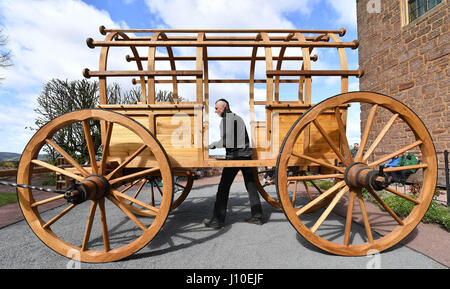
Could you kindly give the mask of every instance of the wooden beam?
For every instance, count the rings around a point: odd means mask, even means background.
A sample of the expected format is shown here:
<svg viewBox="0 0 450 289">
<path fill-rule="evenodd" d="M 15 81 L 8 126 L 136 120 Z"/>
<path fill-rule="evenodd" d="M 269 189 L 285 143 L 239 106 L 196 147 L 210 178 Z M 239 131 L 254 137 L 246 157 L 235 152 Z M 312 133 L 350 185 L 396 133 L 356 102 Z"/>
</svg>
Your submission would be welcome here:
<svg viewBox="0 0 450 289">
<path fill-rule="evenodd" d="M 251 57 L 247 56 L 208 56 L 206 59 L 209 61 L 251 61 Z M 300 56 L 285 56 L 281 57 L 275 56 L 274 55 L 273 60 L 294 61 L 302 61 L 304 57 Z M 174 56 L 172 60 L 179 61 L 195 61 L 197 57 L 193 56 Z M 138 60 L 143 61 L 147 61 L 149 57 L 140 57 L 138 58 L 127 55 L 126 57 L 126 61 L 129 62 Z M 155 57 L 155 60 L 160 61 L 167 61 L 171 59 L 170 57 L 166 56 Z M 265 61 L 265 56 L 254 57 L 256 61 Z M 319 55 L 315 55 L 311 56 L 311 61 L 317 61 Z"/>
<path fill-rule="evenodd" d="M 102 47 L 110 47 L 114 46 L 119 47 L 156 47 L 161 46 L 184 47 L 253 47 L 257 46 L 262 47 L 285 47 L 283 46 L 292 47 L 318 47 L 341 48 L 348 48 L 355 49 L 359 47 L 359 42 L 356 40 L 352 42 L 299 42 L 269 41 L 265 42 L 249 41 L 205 41 L 201 42 L 195 41 L 138 41 L 140 40 L 132 41 L 128 40 L 118 41 L 95 41 L 91 38 L 87 38 L 87 44 L 89 48 Z"/>
<path fill-rule="evenodd" d="M 356 70 L 267 70 L 266 74 L 270 77 L 279 76 L 355 76 L 359 78 L 363 75 L 363 71 L 360 69 Z"/>
<path fill-rule="evenodd" d="M 91 71 L 87 68 L 83 70 L 83 75 L 85 78 L 96 77 L 105 77 L 103 76 L 112 77 L 135 76 L 196 76 L 198 77 L 203 75 L 203 70 L 163 70 L 155 71 L 157 70 L 148 71 L 150 70 L 134 71 L 130 71 L 126 70 L 120 71 Z"/>
</svg>

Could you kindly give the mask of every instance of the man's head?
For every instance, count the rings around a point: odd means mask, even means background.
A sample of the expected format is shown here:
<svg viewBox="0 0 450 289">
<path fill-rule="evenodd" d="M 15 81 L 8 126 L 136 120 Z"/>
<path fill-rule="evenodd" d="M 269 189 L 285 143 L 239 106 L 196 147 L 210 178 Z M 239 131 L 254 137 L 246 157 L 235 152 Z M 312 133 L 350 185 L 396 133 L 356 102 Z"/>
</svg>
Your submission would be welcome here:
<svg viewBox="0 0 450 289">
<path fill-rule="evenodd" d="M 215 106 L 215 113 L 222 117 L 225 111 L 228 110 L 229 110 L 229 104 L 227 100 L 223 99 L 220 99 L 216 101 Z"/>
<path fill-rule="evenodd" d="M 358 143 L 354 143 L 354 147 L 357 147 L 355 148 L 359 147 L 359 144 Z"/>
</svg>

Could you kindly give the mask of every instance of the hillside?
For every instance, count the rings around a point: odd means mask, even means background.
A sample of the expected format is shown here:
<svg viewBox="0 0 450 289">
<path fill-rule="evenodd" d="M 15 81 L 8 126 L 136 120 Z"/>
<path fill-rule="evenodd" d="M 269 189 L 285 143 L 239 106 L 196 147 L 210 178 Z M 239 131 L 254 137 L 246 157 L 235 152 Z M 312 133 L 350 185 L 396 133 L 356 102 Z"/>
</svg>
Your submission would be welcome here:
<svg viewBox="0 0 450 289">
<path fill-rule="evenodd" d="M 0 161 L 19 161 L 21 154 L 16 153 L 4 152 L 0 152 Z"/>
<path fill-rule="evenodd" d="M 16 161 L 18 162 L 20 160 L 21 154 L 17 153 L 5 152 L 0 152 L 0 162 L 7 161 Z M 39 154 L 38 158 L 42 160 L 43 160 L 47 159 L 44 157 L 47 155 L 43 154 Z"/>
</svg>

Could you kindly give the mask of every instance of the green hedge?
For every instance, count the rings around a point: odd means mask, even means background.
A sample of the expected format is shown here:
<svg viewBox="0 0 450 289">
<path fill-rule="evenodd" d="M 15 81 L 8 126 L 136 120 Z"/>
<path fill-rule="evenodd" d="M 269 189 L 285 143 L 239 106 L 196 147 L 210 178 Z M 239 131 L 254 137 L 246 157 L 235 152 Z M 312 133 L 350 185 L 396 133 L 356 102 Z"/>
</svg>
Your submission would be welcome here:
<svg viewBox="0 0 450 289">
<path fill-rule="evenodd" d="M 433 199 L 429 208 L 422 220 L 423 223 L 434 223 L 442 225 L 447 231 L 450 231 L 450 214 L 449 209 L 441 205 Z M 405 199 L 395 195 L 387 194 L 381 194 L 380 197 L 399 217 L 404 217 L 408 216 L 414 207 L 413 203 Z M 384 209 L 381 205 L 377 203 L 377 204 L 383 211 Z M 410 197 L 415 198 L 415 196 L 409 195 Z"/>
</svg>

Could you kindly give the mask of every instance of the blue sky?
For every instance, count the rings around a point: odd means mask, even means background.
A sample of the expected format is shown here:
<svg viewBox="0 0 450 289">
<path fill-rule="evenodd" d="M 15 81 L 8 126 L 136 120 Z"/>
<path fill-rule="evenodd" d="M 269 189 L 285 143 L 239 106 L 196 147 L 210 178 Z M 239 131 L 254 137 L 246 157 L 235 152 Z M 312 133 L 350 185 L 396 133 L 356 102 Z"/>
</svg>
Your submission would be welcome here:
<svg viewBox="0 0 450 289">
<path fill-rule="evenodd" d="M 186 28 L 209 29 L 213 28 L 234 29 L 282 28 L 287 29 L 338 29 L 345 27 L 347 32 L 342 41 L 352 41 L 357 39 L 356 12 L 356 0 L 335 1 L 329 0 L 210 0 L 84 0 L 1 0 L 0 5 L 0 28 L 9 39 L 8 46 L 13 55 L 13 66 L 7 69 L 0 70 L 0 76 L 5 78 L 0 85 L 0 151 L 21 153 L 34 132 L 25 127 L 34 127 L 36 99 L 45 84 L 53 78 L 67 79 L 71 80 L 82 79 L 81 70 L 86 67 L 97 71 L 99 53 L 98 49 L 89 49 L 84 41 L 89 37 L 100 40 L 104 37 L 98 33 L 98 26 L 103 25 L 109 28 Z M 339 78 L 322 78 L 313 80 L 313 103 L 317 102 L 340 92 Z M 234 88 L 218 86 L 210 92 L 211 100 L 228 96 L 235 104 L 247 95 L 244 101 L 248 104 L 248 86 L 242 85 Z M 339 69 L 339 63 L 335 49 L 319 54 L 319 61 L 313 64 L 316 69 Z M 248 74 L 248 67 L 242 68 L 231 65 L 218 65 L 212 72 L 219 76 L 238 76 Z M 359 114 L 356 107 L 351 110 L 348 132 L 351 143 L 359 137 Z M 346 50 L 350 69 L 358 69 L 357 50 Z M 248 122 L 248 114 L 245 106 L 233 106 Z M 350 78 L 350 90 L 358 90 L 359 84 L 357 78 Z M 211 117 L 211 128 L 215 125 L 218 119 Z M 285 94 L 288 99 L 292 91 L 286 88 Z M 263 93 L 262 87 L 256 93 Z M 210 134 L 210 138 L 214 139 L 215 135 Z M 189 87 L 185 93 L 189 95 Z"/>
</svg>

